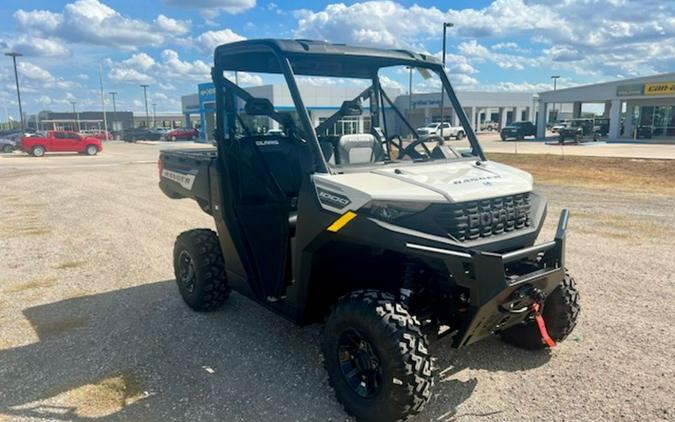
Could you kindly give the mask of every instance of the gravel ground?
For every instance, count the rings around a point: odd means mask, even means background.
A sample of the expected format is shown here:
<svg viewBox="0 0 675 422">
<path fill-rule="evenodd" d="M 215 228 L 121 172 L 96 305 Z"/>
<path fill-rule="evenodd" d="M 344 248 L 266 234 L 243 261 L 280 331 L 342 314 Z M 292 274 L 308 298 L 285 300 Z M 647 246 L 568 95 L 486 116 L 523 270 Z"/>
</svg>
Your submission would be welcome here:
<svg viewBox="0 0 675 422">
<path fill-rule="evenodd" d="M 196 315 L 182 303 L 173 280 L 171 254 L 173 241 L 181 231 L 196 227 L 213 227 L 213 221 L 192 202 L 168 200 L 157 188 L 157 168 L 138 156 L 156 157 L 157 146 L 110 145 L 108 156 L 95 157 L 92 165 L 83 164 L 82 157 L 46 157 L 44 167 L 36 160 L 0 158 L 0 325 L 0 421 L 88 420 L 133 421 L 212 421 L 348 420 L 329 388 L 318 348 L 320 326 L 298 328 L 236 293 L 220 312 Z M 675 272 L 675 198 L 634 189 L 616 190 L 539 185 L 550 200 L 549 218 L 542 236 L 550 239 L 561 206 L 572 209 L 567 260 L 582 292 L 582 315 L 572 337 L 550 352 L 534 353 L 511 348 L 494 337 L 458 351 L 441 342 L 435 345 L 437 380 L 433 398 L 417 420 L 674 420 L 675 290 L 672 277 Z M 70 168 L 70 159 L 80 164 Z"/>
</svg>

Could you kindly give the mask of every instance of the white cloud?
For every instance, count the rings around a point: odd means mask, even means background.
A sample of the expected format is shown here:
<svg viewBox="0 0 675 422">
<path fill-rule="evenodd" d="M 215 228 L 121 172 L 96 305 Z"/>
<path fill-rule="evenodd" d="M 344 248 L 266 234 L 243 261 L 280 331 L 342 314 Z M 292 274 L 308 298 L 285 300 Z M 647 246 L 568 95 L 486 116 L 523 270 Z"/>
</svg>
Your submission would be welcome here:
<svg viewBox="0 0 675 422">
<path fill-rule="evenodd" d="M 247 39 L 229 29 L 225 29 L 217 31 L 207 31 L 196 37 L 196 42 L 201 50 L 207 53 L 212 54 L 215 48 L 220 45 Z"/>
<path fill-rule="evenodd" d="M 65 57 L 71 54 L 70 50 L 61 42 L 57 40 L 49 38 L 43 38 L 39 36 L 26 34 L 21 34 L 12 39 L 0 40 L 0 44 L 5 44 L 5 48 L 9 50 L 19 51 L 23 54 L 27 56 L 58 57 Z"/>
<path fill-rule="evenodd" d="M 190 29 L 191 24 L 191 20 L 179 20 L 168 17 L 162 14 L 161 14 L 156 18 L 155 23 L 157 27 L 166 32 L 177 35 L 182 35 L 188 33 Z"/>
<path fill-rule="evenodd" d="M 293 35 L 300 37 L 373 46 L 417 49 L 440 36 L 444 22 L 454 22 L 454 27 L 449 30 L 450 40 L 458 40 L 468 61 L 459 61 L 454 71 L 466 75 L 475 74 L 475 64 L 492 63 L 503 69 L 521 70 L 527 67 L 555 68 L 597 78 L 635 75 L 672 71 L 675 67 L 675 55 L 669 51 L 675 44 L 675 3 L 656 0 L 495 0 L 485 7 L 441 10 L 437 7 L 407 6 L 391 1 L 368 1 L 349 4 L 337 3 L 316 11 L 304 9 L 294 12 L 299 21 Z M 529 40 L 528 48 L 524 48 L 514 41 L 516 37 Z M 495 43 L 488 47 L 477 41 L 486 38 Z"/>
<path fill-rule="evenodd" d="M 28 11 L 21 9 L 14 13 L 14 17 L 24 37 L 29 36 L 41 42 L 40 48 L 34 46 L 34 54 L 48 56 L 62 55 L 68 50 L 63 44 L 91 44 L 126 50 L 135 50 L 141 47 L 158 47 L 164 45 L 173 38 L 188 33 L 191 25 L 190 21 L 171 18 L 161 14 L 152 22 L 148 22 L 123 15 L 98 0 L 78 0 L 64 6 L 63 12 L 59 13 L 43 10 Z M 19 36 L 15 42 L 19 42 L 22 36 Z"/>
<path fill-rule="evenodd" d="M 135 83 L 140 84 L 149 84 L 154 82 L 154 79 L 148 74 L 137 71 L 136 69 L 123 67 L 117 67 L 110 70 L 108 76 L 111 80 L 121 82 Z"/>
<path fill-rule="evenodd" d="M 145 53 L 139 53 L 133 55 L 127 59 L 122 62 L 127 67 L 135 69 L 137 68 L 141 70 L 146 71 L 152 68 L 156 63 L 152 57 Z"/>
<path fill-rule="evenodd" d="M 164 3 L 169 5 L 201 9 L 207 9 L 220 10 L 232 14 L 236 14 L 252 8 L 256 6 L 256 0 L 163 0 Z"/>
</svg>

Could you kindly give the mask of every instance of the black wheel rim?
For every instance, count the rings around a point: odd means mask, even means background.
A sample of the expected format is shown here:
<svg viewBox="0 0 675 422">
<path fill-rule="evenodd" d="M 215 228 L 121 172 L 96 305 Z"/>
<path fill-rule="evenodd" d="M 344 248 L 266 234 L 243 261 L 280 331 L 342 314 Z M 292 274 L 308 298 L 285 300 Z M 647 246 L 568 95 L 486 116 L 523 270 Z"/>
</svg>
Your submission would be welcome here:
<svg viewBox="0 0 675 422">
<path fill-rule="evenodd" d="M 349 329 L 342 333 L 339 339 L 338 346 L 338 361 L 341 372 L 347 383 L 357 395 L 363 398 L 372 398 L 377 394 L 382 383 L 382 372 L 380 360 L 371 343 L 366 339 L 364 335 L 357 330 L 353 329 Z"/>
<path fill-rule="evenodd" d="M 184 287 L 186 291 L 192 293 L 195 287 L 195 283 L 196 273 L 193 260 L 189 253 L 186 251 L 182 251 L 179 256 L 178 264 L 179 276 L 179 281 Z"/>
</svg>

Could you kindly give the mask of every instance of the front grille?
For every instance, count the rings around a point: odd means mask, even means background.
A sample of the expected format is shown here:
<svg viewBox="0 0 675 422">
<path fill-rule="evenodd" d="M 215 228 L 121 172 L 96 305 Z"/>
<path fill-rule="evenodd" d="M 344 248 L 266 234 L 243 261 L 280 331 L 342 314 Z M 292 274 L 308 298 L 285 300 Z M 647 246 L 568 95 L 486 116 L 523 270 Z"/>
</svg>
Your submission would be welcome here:
<svg viewBox="0 0 675 422">
<path fill-rule="evenodd" d="M 529 193 L 508 196 L 478 201 L 443 205 L 436 214 L 437 222 L 448 234 L 461 241 L 474 240 L 510 232 L 531 226 L 531 206 Z"/>
</svg>

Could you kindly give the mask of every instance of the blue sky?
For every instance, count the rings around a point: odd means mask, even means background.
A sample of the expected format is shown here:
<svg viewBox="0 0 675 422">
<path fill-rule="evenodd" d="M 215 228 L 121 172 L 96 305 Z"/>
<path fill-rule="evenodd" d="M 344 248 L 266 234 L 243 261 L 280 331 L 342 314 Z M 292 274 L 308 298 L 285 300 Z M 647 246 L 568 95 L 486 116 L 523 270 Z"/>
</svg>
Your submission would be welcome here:
<svg viewBox="0 0 675 422">
<path fill-rule="evenodd" d="M 16 50 L 24 54 L 19 63 L 24 109 L 31 113 L 43 109 L 68 110 L 72 101 L 77 101 L 81 109 L 100 109 L 98 73 L 100 69 L 106 91 L 118 91 L 118 109 L 142 110 L 142 83 L 149 83 L 150 101 L 156 103 L 158 111 L 179 111 L 180 95 L 195 92 L 197 83 L 208 80 L 213 47 L 226 42 L 259 37 L 307 38 L 389 48 L 406 48 L 440 55 L 442 24 L 446 20 L 455 24 L 448 37 L 448 70 L 455 87 L 466 90 L 519 91 L 535 92 L 551 88 L 551 74 L 561 75 L 560 87 L 671 71 L 675 71 L 675 0 L 550 0 L 418 1 L 306 2 L 251 0 L 81 0 L 55 1 L 3 0 L 0 9 L 3 24 L 0 30 L 0 47 L 3 51 Z M 17 117 L 13 75 L 9 58 L 0 58 L 0 99 L 10 114 Z M 242 75 L 241 83 L 252 85 L 267 82 L 256 75 Z M 406 89 L 405 74 L 393 74 L 391 84 Z M 0 107 L 0 120 L 5 120 L 4 110 Z"/>
</svg>

